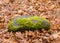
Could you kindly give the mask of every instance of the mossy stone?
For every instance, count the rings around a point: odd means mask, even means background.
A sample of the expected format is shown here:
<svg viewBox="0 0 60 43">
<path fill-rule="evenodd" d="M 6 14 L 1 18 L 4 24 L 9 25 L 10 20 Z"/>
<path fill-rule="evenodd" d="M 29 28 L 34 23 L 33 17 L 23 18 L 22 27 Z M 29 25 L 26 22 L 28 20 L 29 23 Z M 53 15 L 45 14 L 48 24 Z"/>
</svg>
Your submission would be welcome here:
<svg viewBox="0 0 60 43">
<path fill-rule="evenodd" d="M 11 20 L 8 28 L 10 31 L 17 31 L 21 30 L 19 31 L 26 30 L 37 30 L 35 29 L 39 30 L 46 29 L 44 30 L 49 30 L 50 28 L 50 22 L 46 19 L 42 17 L 36 16 L 20 16 L 18 17 L 13 20 Z"/>
</svg>

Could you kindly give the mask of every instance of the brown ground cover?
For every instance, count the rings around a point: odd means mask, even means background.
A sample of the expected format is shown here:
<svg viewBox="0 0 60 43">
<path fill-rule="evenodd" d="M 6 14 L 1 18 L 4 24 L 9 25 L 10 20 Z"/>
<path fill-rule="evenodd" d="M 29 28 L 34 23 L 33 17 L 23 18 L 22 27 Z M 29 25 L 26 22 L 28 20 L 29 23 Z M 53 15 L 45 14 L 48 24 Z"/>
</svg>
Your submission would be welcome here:
<svg viewBox="0 0 60 43">
<path fill-rule="evenodd" d="M 60 43 L 60 0 L 0 0 L 0 43 Z M 20 15 L 35 15 L 42 16 L 49 20 L 51 23 L 51 27 L 50 32 L 48 32 L 44 30 L 41 32 L 37 31 L 37 30 L 33 32 L 34 31 L 26 31 L 22 33 L 20 32 L 14 32 L 16 33 L 12 32 L 8 32 L 8 29 L 7 28 L 10 20 L 14 18 L 16 16 L 20 16 L 18 15 L 22 16 Z"/>
</svg>

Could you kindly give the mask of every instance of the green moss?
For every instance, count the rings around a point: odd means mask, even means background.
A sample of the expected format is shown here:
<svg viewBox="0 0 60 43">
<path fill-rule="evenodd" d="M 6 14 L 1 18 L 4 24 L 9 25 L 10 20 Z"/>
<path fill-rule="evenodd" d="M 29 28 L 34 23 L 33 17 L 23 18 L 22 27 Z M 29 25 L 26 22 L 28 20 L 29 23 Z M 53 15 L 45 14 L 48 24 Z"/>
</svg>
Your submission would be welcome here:
<svg viewBox="0 0 60 43">
<path fill-rule="evenodd" d="M 50 29 L 50 25 L 49 21 L 44 18 L 37 16 L 28 16 L 30 17 L 25 16 L 21 16 L 16 18 L 15 19 L 10 21 L 10 24 L 8 28 L 10 31 L 16 31 L 21 30 L 19 31 L 26 30 L 37 30 L 35 29 L 42 30 L 42 29 L 49 30 Z"/>
</svg>

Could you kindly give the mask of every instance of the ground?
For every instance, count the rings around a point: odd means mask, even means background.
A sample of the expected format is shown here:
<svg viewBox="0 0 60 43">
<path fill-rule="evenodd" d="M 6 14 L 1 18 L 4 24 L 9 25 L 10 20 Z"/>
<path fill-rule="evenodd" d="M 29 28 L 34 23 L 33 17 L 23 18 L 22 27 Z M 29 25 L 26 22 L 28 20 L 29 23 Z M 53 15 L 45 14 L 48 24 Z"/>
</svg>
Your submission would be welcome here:
<svg viewBox="0 0 60 43">
<path fill-rule="evenodd" d="M 0 43 L 60 43 L 60 0 L 0 0 Z M 33 32 L 34 31 L 26 31 L 22 33 L 20 32 L 8 32 L 8 28 L 9 22 L 10 20 L 17 16 L 21 16 L 22 15 L 34 15 L 32 16 L 36 15 L 41 16 L 47 19 L 51 22 L 51 29 L 49 31 L 51 32 L 48 32 L 44 30 L 42 32 L 38 31 L 37 30 Z"/>
</svg>

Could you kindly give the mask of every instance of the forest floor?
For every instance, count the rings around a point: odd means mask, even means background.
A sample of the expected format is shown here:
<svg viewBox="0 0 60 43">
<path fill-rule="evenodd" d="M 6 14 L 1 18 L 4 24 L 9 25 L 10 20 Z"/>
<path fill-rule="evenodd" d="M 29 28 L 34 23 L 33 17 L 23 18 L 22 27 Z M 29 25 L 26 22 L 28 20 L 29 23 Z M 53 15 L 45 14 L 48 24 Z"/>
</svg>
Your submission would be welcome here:
<svg viewBox="0 0 60 43">
<path fill-rule="evenodd" d="M 0 43 L 60 43 L 60 0 L 0 0 Z M 37 30 L 33 32 L 34 31 L 26 31 L 22 33 L 20 32 L 14 32 L 16 33 L 12 32 L 8 32 L 8 25 L 10 20 L 17 16 L 21 16 L 22 15 L 31 15 L 35 16 L 33 15 L 41 16 L 47 19 L 51 22 L 51 29 L 48 31 L 50 32 L 48 32 L 44 30 L 42 32 L 38 31 Z"/>
</svg>

